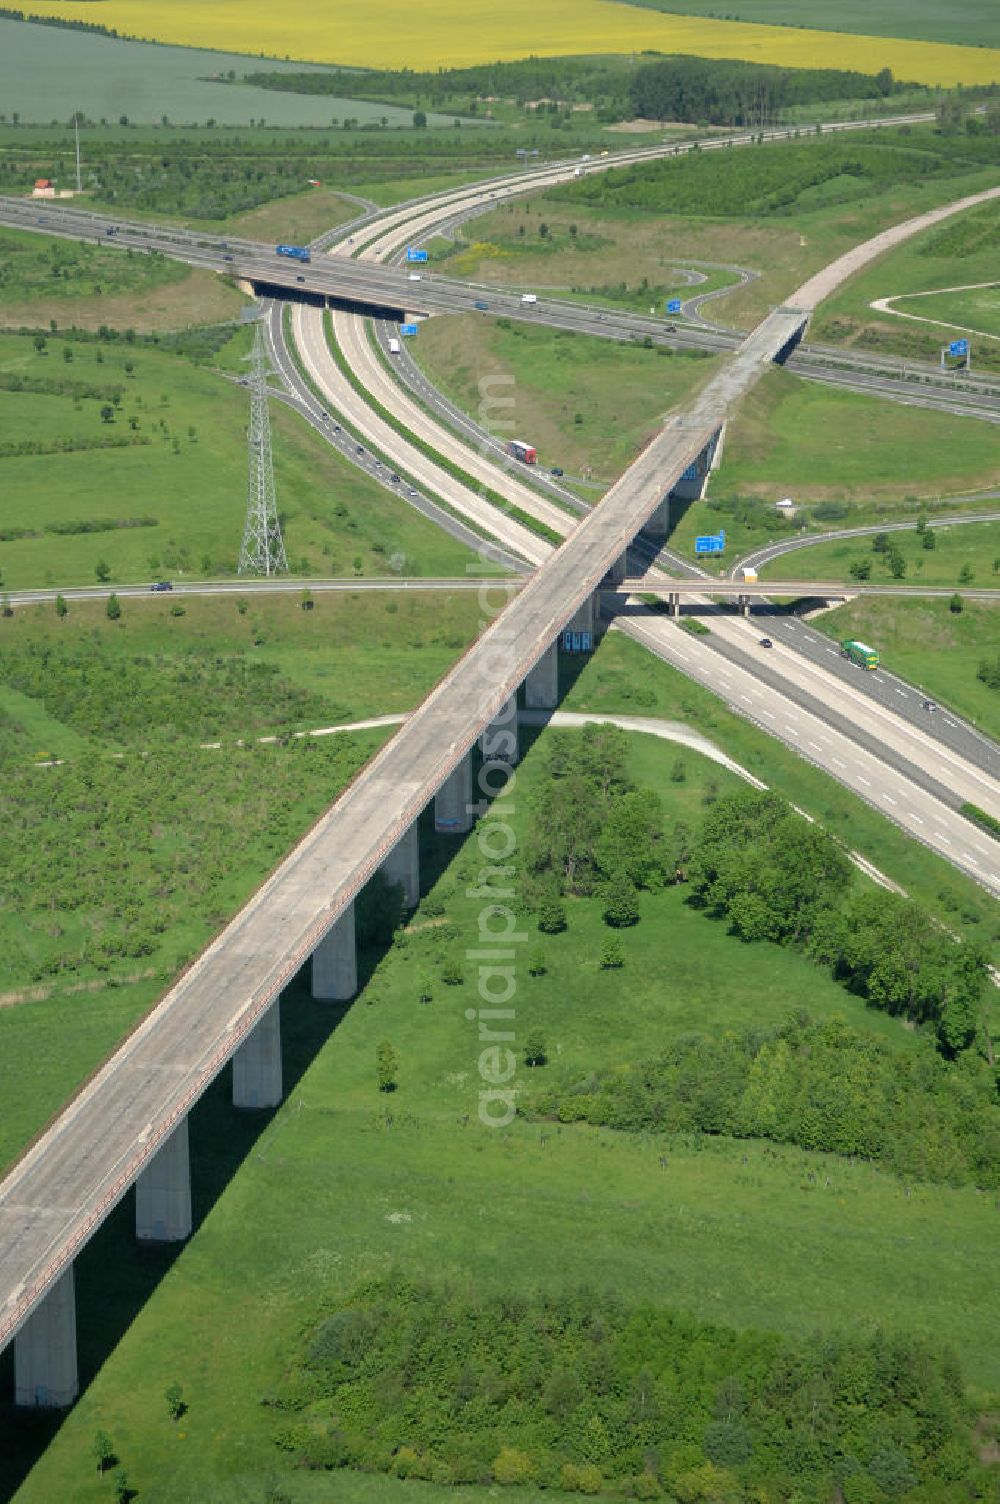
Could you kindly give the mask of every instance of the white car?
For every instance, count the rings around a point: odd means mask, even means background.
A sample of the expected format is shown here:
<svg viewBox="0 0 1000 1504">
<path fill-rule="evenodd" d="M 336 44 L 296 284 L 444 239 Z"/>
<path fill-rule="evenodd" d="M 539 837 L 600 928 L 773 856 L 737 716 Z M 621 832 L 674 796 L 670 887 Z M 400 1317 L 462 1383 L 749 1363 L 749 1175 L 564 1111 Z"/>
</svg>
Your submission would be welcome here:
<svg viewBox="0 0 1000 1504">
<path fill-rule="evenodd" d="M 412 281 L 417 282 L 421 280 L 421 276 L 419 273 L 411 272 L 409 275 L 409 280 Z"/>
</svg>

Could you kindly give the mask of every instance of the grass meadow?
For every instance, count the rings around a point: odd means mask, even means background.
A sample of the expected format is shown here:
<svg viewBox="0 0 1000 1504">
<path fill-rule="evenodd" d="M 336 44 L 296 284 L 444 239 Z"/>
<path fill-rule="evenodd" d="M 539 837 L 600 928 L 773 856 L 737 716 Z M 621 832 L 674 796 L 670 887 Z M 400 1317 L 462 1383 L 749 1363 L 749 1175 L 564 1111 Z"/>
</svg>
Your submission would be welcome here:
<svg viewBox="0 0 1000 1504">
<path fill-rule="evenodd" d="M 163 1504 L 209 1499 L 262 1501 L 276 1488 L 294 1502 L 331 1497 L 332 1479 L 295 1473 L 272 1440 L 280 1420 L 261 1402 L 280 1383 L 314 1320 L 361 1279 L 394 1271 L 498 1300 L 533 1291 L 607 1290 L 626 1303 L 652 1299 L 721 1322 L 802 1334 L 883 1328 L 920 1332 L 959 1351 L 966 1376 L 984 1394 L 1000 1385 L 997 1342 L 983 1305 L 994 1255 L 996 1208 L 977 1192 L 906 1184 L 864 1165 L 756 1142 L 624 1134 L 522 1122 L 493 1132 L 479 1122 L 472 979 L 447 987 L 440 978 L 446 960 L 475 942 L 479 903 L 464 894 L 482 862 L 473 842 L 443 846 L 425 830 L 422 855 L 433 890 L 390 950 L 367 959 L 368 985 L 349 1008 L 317 1007 L 297 982 L 282 1002 L 290 1094 L 279 1111 L 259 1122 L 232 1112 L 222 1078 L 192 1116 L 197 1231 L 180 1253 L 136 1253 L 124 1206 L 79 1261 L 80 1343 L 88 1387 L 42 1453 L 46 1433 L 8 1432 L 4 1466 L 22 1504 L 62 1497 L 100 1501 L 108 1490 L 87 1459 L 94 1431 L 105 1429 L 141 1498 Z M 864 1008 L 802 959 L 771 946 L 744 946 L 670 890 L 644 898 L 641 924 L 625 935 L 625 969 L 605 974 L 597 964 L 603 931 L 596 900 L 572 901 L 566 934 L 544 938 L 547 975 L 519 980 L 515 1030 L 542 1029 L 554 1071 L 572 1077 L 600 1064 L 625 1061 L 691 1029 L 715 1034 L 748 1023 L 769 1024 L 802 1004 L 818 1017 L 838 1013 L 907 1052 L 914 1036 Z M 696 814 L 707 792 L 730 787 L 731 776 L 685 751 L 685 784 L 668 779 L 678 749 L 632 737 L 632 774 L 661 793 L 669 819 Z M 472 1500 L 475 1492 L 338 1473 L 335 1496 L 345 1500 Z M 526 751 L 513 825 L 524 839 L 545 735 Z M 374 1046 L 388 1037 L 400 1057 L 399 1089 L 388 1099 L 375 1089 Z M 175 1426 L 161 1396 L 171 1382 L 181 1383 L 189 1411 Z M 430 974 L 432 1001 L 421 1007 L 417 976 Z"/>
<path fill-rule="evenodd" d="M 551 0 L 542 14 L 526 0 L 512 0 L 502 13 L 481 4 L 472 10 L 454 0 L 435 0 L 417 12 L 400 0 L 381 0 L 332 15 L 322 0 L 307 0 L 293 11 L 277 12 L 261 3 L 240 6 L 232 0 L 169 0 L 104 0 L 101 23 L 129 36 L 181 45 L 361 66 L 428 68 L 468 65 L 533 56 L 585 55 L 645 50 L 750 59 L 793 67 L 813 66 L 819 53 L 825 66 L 871 72 L 888 65 L 899 78 L 931 84 L 988 83 L 1000 75 L 997 50 L 991 48 L 824 33 L 657 13 L 598 0 Z M 34 0 L 33 14 L 64 17 L 73 13 L 68 0 Z"/>
<path fill-rule="evenodd" d="M 0 531 L 30 533 L 0 544 L 0 568 L 5 588 L 94 584 L 99 561 L 108 563 L 111 582 L 235 574 L 246 506 L 247 392 L 212 368 L 139 344 L 74 341 L 56 334 L 38 351 L 31 336 L 0 336 L 0 379 L 67 382 L 101 391 L 101 397 L 0 390 L 0 413 L 5 431 L 44 448 L 56 442 L 97 443 L 109 436 L 130 440 L 127 447 L 1 457 Z M 274 401 L 271 413 L 276 490 L 290 568 L 301 575 L 463 574 L 475 555 L 358 471 L 292 413 Z M 48 531 L 99 519 L 153 518 L 155 526 L 117 527 L 110 531 L 67 533 Z M 218 358 L 235 371 L 250 335 L 243 329 Z M 100 414 L 119 391 L 121 404 L 108 424 Z"/>
<path fill-rule="evenodd" d="M 973 584 L 980 588 L 1000 588 L 1000 521 L 933 528 L 934 548 L 926 549 L 916 528 L 891 532 L 890 548 L 902 555 L 906 562 L 905 583 L 951 586 L 957 589 Z M 871 536 L 817 543 L 766 565 L 761 572 L 762 577 L 789 578 L 792 571 L 797 579 L 846 579 L 851 562 L 868 560 L 872 567 L 871 581 L 891 582 L 893 578 L 888 562 L 889 554 L 873 550 Z"/>
<path fill-rule="evenodd" d="M 0 756 L 9 811 L 4 879 L 0 887 L 0 1100 L 0 1165 L 8 1161 L 204 943 L 389 732 L 383 730 L 289 742 L 291 733 L 413 708 L 476 634 L 480 617 L 474 595 L 407 594 L 401 598 L 320 596 L 307 614 L 294 597 L 252 598 L 243 615 L 234 599 L 189 599 L 183 617 L 173 617 L 161 597 L 125 603 L 122 619 L 111 623 L 99 603 L 74 604 L 61 622 L 50 607 L 20 608 L 0 626 Z M 43 655 L 45 678 L 23 679 L 30 655 Z M 279 745 L 253 748 L 254 737 L 280 737 Z M 199 748 L 202 741 L 222 741 L 219 750 Z M 37 765 L 57 757 L 62 766 Z M 174 698 L 183 683 L 184 705 Z"/>
<path fill-rule="evenodd" d="M 901 297 L 897 306 L 899 312 L 933 320 L 948 328 L 984 335 L 991 342 L 985 349 L 996 350 L 994 342 L 1000 339 L 1000 284 L 994 282 L 987 285 L 942 291 L 925 295 Z"/>
</svg>

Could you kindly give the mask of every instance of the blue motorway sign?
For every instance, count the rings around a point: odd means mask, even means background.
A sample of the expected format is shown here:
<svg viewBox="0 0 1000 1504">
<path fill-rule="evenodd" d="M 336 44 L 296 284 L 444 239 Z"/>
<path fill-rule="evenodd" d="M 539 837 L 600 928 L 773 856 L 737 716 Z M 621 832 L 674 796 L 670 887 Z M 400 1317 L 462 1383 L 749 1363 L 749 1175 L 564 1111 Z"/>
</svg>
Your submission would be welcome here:
<svg viewBox="0 0 1000 1504">
<path fill-rule="evenodd" d="M 562 635 L 562 646 L 564 651 L 573 653 L 592 651 L 592 634 L 588 632 L 576 632 L 566 629 Z"/>
<path fill-rule="evenodd" d="M 406 253 L 406 260 L 409 262 L 426 262 L 428 259 L 428 252 L 424 249 L 420 249 L 408 247 Z"/>
<path fill-rule="evenodd" d="M 697 535 L 695 541 L 695 550 L 696 554 L 722 553 L 725 548 L 725 533 L 723 529 L 716 535 Z"/>
<path fill-rule="evenodd" d="M 414 323 L 400 325 L 400 333 L 404 336 L 416 336 L 418 332 L 418 325 Z"/>
<path fill-rule="evenodd" d="M 952 341 L 949 346 L 949 354 L 953 356 L 960 356 L 967 355 L 969 351 L 969 341 L 965 337 L 957 340 Z"/>
<path fill-rule="evenodd" d="M 681 300 L 678 298 L 672 298 L 666 302 L 666 308 L 668 313 L 680 313 L 681 309 Z"/>
<path fill-rule="evenodd" d="M 693 463 L 684 470 L 680 478 L 683 480 L 697 480 L 699 473 L 697 463 Z"/>
</svg>

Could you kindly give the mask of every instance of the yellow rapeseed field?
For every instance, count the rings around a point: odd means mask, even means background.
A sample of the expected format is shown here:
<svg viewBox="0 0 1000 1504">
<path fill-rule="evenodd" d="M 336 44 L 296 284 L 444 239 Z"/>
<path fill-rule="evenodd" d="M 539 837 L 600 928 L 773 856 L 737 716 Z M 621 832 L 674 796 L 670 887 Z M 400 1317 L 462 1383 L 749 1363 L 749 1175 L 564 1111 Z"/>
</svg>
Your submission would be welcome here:
<svg viewBox="0 0 1000 1504">
<path fill-rule="evenodd" d="M 317 62 L 424 69 L 539 56 L 620 53 L 643 49 L 765 62 L 796 67 L 821 66 L 873 72 L 888 65 L 899 79 L 942 85 L 986 83 L 1000 79 L 1000 50 L 718 21 L 658 13 L 605 0 L 420 0 L 301 0 L 277 6 L 273 0 L 106 0 L 90 8 L 74 0 L 30 0 L 30 12 L 79 19 L 84 15 L 127 35 L 164 42 Z"/>
</svg>

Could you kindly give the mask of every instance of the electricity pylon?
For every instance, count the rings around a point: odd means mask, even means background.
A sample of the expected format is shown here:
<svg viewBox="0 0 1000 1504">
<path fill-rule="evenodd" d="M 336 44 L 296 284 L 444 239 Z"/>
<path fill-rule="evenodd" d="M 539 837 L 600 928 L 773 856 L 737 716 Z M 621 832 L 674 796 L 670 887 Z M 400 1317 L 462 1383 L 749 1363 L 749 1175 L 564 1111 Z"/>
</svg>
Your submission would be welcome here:
<svg viewBox="0 0 1000 1504">
<path fill-rule="evenodd" d="M 288 565 L 277 513 L 271 447 L 267 392 L 268 369 L 262 327 L 258 321 L 251 357 L 250 384 L 251 409 L 248 432 L 248 470 L 247 511 L 238 574 L 270 575 L 287 572 Z"/>
</svg>

